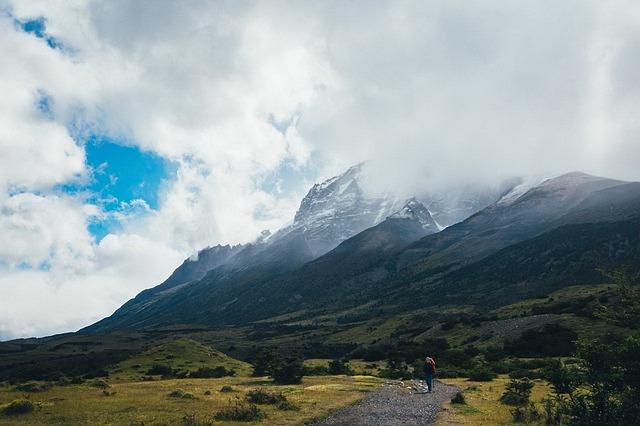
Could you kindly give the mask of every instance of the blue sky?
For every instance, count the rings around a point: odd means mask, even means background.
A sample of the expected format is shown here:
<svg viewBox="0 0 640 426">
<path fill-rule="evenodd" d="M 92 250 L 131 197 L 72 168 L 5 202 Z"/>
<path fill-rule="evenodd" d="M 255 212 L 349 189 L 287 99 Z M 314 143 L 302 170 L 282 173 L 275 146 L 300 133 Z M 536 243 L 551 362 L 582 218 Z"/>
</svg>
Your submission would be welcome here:
<svg viewBox="0 0 640 426">
<path fill-rule="evenodd" d="M 145 152 L 134 146 L 127 146 L 114 140 L 94 136 L 85 142 L 86 160 L 87 166 L 91 172 L 90 184 L 79 186 L 68 186 L 63 190 L 70 192 L 89 191 L 88 201 L 95 204 L 104 210 L 106 215 L 103 220 L 97 219 L 89 224 L 88 228 L 98 241 L 110 233 L 118 232 L 121 228 L 121 223 L 113 213 L 118 213 L 143 215 L 147 213 L 146 208 L 157 211 L 160 207 L 160 196 L 163 186 L 170 185 L 175 176 L 177 165 L 151 152 Z"/>
</svg>

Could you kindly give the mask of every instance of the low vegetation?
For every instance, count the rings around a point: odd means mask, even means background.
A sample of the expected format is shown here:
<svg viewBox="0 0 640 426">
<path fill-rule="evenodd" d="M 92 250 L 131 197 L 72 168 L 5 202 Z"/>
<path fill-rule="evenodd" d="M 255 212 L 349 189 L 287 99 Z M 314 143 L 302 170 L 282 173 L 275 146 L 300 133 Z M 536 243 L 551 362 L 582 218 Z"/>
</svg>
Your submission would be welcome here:
<svg viewBox="0 0 640 426">
<path fill-rule="evenodd" d="M 0 385 L 0 423 L 21 424 L 158 424 L 207 425 L 222 422 L 262 422 L 266 424 L 303 424 L 326 416 L 329 412 L 357 400 L 387 379 L 409 380 L 423 377 L 423 358 L 427 354 L 437 361 L 437 378 L 461 387 L 461 392 L 452 399 L 441 420 L 445 423 L 484 425 L 521 423 L 554 424 L 632 424 L 640 415 L 639 367 L 640 339 L 640 295 L 637 276 L 621 270 L 607 275 L 613 285 L 571 287 L 482 313 L 466 308 L 443 308 L 441 312 L 422 310 L 410 315 L 390 315 L 359 322 L 356 311 L 347 319 L 321 318 L 328 323 L 316 326 L 333 339 L 330 343 L 299 344 L 296 334 L 273 334 L 258 345 L 238 348 L 233 329 L 205 332 L 169 339 L 107 365 L 95 364 L 90 374 L 72 375 L 70 370 L 39 371 L 30 378 L 25 367 L 18 370 L 22 373 Z M 223 340 L 230 352 L 236 352 L 252 364 L 229 357 L 202 342 Z M 97 342 L 60 346 L 60 352 L 97 348 Z M 310 333 L 314 326 L 309 323 L 295 323 L 295 333 Z M 285 325 L 273 326 L 274 331 L 285 333 Z M 325 354 L 325 358 L 311 358 L 314 354 Z M 7 352 L 15 348 L 5 345 Z"/>
</svg>

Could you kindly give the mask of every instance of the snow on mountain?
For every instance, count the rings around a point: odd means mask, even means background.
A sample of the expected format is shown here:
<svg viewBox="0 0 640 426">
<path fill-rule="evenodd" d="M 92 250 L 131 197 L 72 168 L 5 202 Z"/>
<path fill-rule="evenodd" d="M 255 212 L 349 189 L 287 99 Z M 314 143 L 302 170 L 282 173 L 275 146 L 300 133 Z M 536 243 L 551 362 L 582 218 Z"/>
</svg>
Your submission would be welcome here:
<svg viewBox="0 0 640 426">
<path fill-rule="evenodd" d="M 277 232 L 269 241 L 277 240 L 292 234 L 302 234 L 313 254 L 318 256 L 327 252 L 345 240 L 370 227 L 374 226 L 398 209 L 399 201 L 392 197 L 367 197 L 362 188 L 364 162 L 347 169 L 345 173 L 314 185 L 303 199 L 291 225 Z"/>
<path fill-rule="evenodd" d="M 413 219 L 419 222 L 423 229 L 428 230 L 432 232 L 436 232 L 440 230 L 440 226 L 435 221 L 427 208 L 414 197 L 406 201 L 404 208 L 389 216 L 388 219 Z"/>
<path fill-rule="evenodd" d="M 540 174 L 527 177 L 523 177 L 517 180 L 507 192 L 501 196 L 497 203 L 499 205 L 509 204 L 513 202 L 530 190 L 538 186 L 546 181 L 557 177 L 557 175 Z"/>
<path fill-rule="evenodd" d="M 389 194 L 372 196 L 363 189 L 366 177 L 366 162 L 350 167 L 346 172 L 314 185 L 303 199 L 291 225 L 283 228 L 272 234 L 266 230 L 251 244 L 225 251 L 224 262 L 217 262 L 218 256 L 212 256 L 218 249 L 206 249 L 183 264 L 167 282 L 172 285 L 201 277 L 208 271 L 223 265 L 229 270 L 245 269 L 267 263 L 284 267 L 293 267 L 323 255 L 336 247 L 341 243 L 367 229 L 382 223 L 386 218 L 395 219 L 405 218 L 416 219 L 427 233 L 434 233 L 462 220 L 497 200 L 500 193 L 495 189 L 468 187 L 449 188 L 438 192 L 425 192 L 403 203 L 399 197 Z"/>
</svg>

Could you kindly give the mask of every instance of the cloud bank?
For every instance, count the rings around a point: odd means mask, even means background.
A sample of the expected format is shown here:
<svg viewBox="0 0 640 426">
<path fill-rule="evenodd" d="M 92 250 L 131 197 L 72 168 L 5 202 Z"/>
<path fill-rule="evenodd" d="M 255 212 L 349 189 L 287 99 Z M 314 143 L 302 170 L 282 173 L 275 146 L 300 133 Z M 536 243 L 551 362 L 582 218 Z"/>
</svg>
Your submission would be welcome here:
<svg viewBox="0 0 640 426">
<path fill-rule="evenodd" d="M 640 6 L 629 0 L 605 4 L 505 2 L 348 2 L 70 1 L 54 5 L 45 1 L 3 1 L 0 9 L 0 171 L 0 339 L 72 331 L 106 316 L 141 290 L 162 282 L 185 257 L 208 245 L 251 241 L 264 228 L 277 229 L 291 220 L 302 196 L 313 182 L 330 177 L 367 158 L 374 184 L 404 191 L 475 182 L 491 183 L 515 175 L 578 170 L 628 180 L 640 180 L 637 162 L 640 157 L 640 82 L 636 77 L 640 56 Z M 154 189 L 157 206 L 142 199 L 95 196 L 99 162 L 91 163 L 92 143 L 96 138 L 151 154 L 175 168 Z M 93 225 L 118 223 L 99 235 Z"/>
</svg>

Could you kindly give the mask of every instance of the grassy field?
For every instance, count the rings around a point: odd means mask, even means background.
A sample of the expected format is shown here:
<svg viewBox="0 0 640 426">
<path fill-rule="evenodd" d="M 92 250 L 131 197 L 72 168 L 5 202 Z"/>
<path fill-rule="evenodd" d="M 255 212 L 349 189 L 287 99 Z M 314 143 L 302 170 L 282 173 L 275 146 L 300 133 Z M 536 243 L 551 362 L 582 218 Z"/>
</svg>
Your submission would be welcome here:
<svg viewBox="0 0 640 426">
<path fill-rule="evenodd" d="M 473 382 L 463 378 L 455 379 L 445 379 L 441 381 L 461 388 L 467 404 L 456 404 L 446 403 L 438 418 L 438 425 L 462 425 L 487 426 L 516 424 L 510 413 L 513 407 L 500 403 L 499 399 L 503 394 L 509 379 L 505 374 L 490 382 Z M 544 411 L 541 400 L 550 396 L 551 388 L 547 382 L 540 380 L 535 380 L 530 399 L 535 405 L 537 410 L 541 415 Z M 542 418 L 538 424 L 544 424 Z"/>
<path fill-rule="evenodd" d="M 267 416 L 261 424 L 298 425 L 327 416 L 331 411 L 355 402 L 380 385 L 381 380 L 368 376 L 325 376 L 321 377 L 305 377 L 300 385 L 276 386 L 266 378 L 232 377 L 217 379 L 189 379 L 157 380 L 145 382 L 121 382 L 109 384 L 107 388 L 96 386 L 90 381 L 81 385 L 56 386 L 41 392 L 27 394 L 11 386 L 0 387 L 0 407 L 25 396 L 36 405 L 36 409 L 28 414 L 0 415 L 0 424 L 23 425 L 159 425 L 204 424 L 213 421 L 213 415 L 230 404 L 246 401 L 247 392 L 261 389 L 273 394 L 282 393 L 298 410 L 282 410 L 273 405 L 257 405 Z M 232 388 L 231 392 L 220 392 L 224 385 Z M 215 422 L 215 424 L 238 424 L 231 422 Z"/>
<path fill-rule="evenodd" d="M 109 372 L 112 382 L 127 382 L 144 380 L 147 371 L 155 365 L 160 365 L 176 370 L 192 372 L 202 368 L 212 368 L 220 366 L 235 371 L 237 376 L 249 376 L 253 370 L 251 365 L 237 360 L 191 339 L 180 338 L 158 346 L 128 359 L 111 368 Z"/>
</svg>

